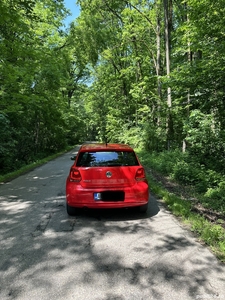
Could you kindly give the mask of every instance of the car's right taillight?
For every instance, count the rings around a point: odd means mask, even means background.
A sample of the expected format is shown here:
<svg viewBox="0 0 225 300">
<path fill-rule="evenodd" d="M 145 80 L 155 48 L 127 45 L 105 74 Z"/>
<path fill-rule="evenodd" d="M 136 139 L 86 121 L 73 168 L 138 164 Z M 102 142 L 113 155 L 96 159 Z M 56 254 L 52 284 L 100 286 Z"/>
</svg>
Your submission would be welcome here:
<svg viewBox="0 0 225 300">
<path fill-rule="evenodd" d="M 147 182 L 146 176 L 144 168 L 141 168 L 137 169 L 135 177 L 136 181 L 143 181 Z"/>
<path fill-rule="evenodd" d="M 71 167 L 69 179 L 71 180 L 69 181 L 79 182 L 83 179 L 82 178 L 79 170 L 73 167 Z"/>
</svg>

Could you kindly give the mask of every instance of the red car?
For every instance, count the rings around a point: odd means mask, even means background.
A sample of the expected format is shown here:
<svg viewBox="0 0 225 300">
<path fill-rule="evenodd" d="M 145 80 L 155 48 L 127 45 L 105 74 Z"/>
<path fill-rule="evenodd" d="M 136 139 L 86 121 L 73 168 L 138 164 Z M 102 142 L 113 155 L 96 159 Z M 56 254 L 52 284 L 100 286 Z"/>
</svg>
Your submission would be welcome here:
<svg viewBox="0 0 225 300">
<path fill-rule="evenodd" d="M 71 168 L 66 183 L 66 194 L 67 214 L 74 215 L 79 208 L 120 208 L 137 207 L 142 212 L 146 212 L 148 208 L 149 188 L 144 169 L 134 151 L 130 146 L 122 144 L 111 144 L 92 143 L 82 145 L 79 150 L 74 163 Z"/>
</svg>

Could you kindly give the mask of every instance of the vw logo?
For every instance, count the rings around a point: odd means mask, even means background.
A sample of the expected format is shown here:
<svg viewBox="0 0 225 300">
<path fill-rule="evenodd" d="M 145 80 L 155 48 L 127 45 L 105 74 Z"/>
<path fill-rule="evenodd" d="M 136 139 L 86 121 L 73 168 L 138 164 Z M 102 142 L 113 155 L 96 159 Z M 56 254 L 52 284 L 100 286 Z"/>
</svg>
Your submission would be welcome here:
<svg viewBox="0 0 225 300">
<path fill-rule="evenodd" d="M 112 173 L 109 171 L 106 172 L 106 177 L 109 178 L 113 177 L 112 176 Z"/>
</svg>

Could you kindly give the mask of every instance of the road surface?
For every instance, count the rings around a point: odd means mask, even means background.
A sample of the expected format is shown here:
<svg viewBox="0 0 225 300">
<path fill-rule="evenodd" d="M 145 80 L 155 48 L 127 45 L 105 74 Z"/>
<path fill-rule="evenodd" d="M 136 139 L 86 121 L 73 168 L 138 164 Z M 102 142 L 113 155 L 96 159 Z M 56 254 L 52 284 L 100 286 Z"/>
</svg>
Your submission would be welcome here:
<svg viewBox="0 0 225 300">
<path fill-rule="evenodd" d="M 87 211 L 76 217 L 69 217 L 66 212 L 65 203 L 65 181 L 72 162 L 70 158 L 74 150 L 10 182 L 0 185 L 0 234 L 1 238 L 0 257 L 0 300 L 7 300 L 15 299 L 20 300 L 62 300 L 73 299 L 84 300 L 128 300 L 155 299 L 159 300 L 170 299 L 181 300 L 196 299 L 225 299 L 225 268 L 205 246 L 201 245 L 191 233 L 181 225 L 173 215 L 165 209 L 161 202 L 151 195 L 149 208 L 147 214 L 143 215 L 133 210 Z"/>
</svg>

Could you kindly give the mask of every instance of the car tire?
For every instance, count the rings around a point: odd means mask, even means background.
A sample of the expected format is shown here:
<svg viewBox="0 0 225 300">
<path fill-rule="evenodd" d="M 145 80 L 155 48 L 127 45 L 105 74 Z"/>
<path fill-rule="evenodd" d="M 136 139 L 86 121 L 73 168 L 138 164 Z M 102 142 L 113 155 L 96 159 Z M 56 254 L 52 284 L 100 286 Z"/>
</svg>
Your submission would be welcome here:
<svg viewBox="0 0 225 300">
<path fill-rule="evenodd" d="M 148 203 L 139 207 L 139 212 L 144 213 L 146 213 L 148 209 Z"/>
<path fill-rule="evenodd" d="M 67 214 L 71 216 L 73 216 L 78 215 L 80 211 L 79 208 L 72 207 L 67 204 L 66 206 L 67 210 Z"/>
</svg>

